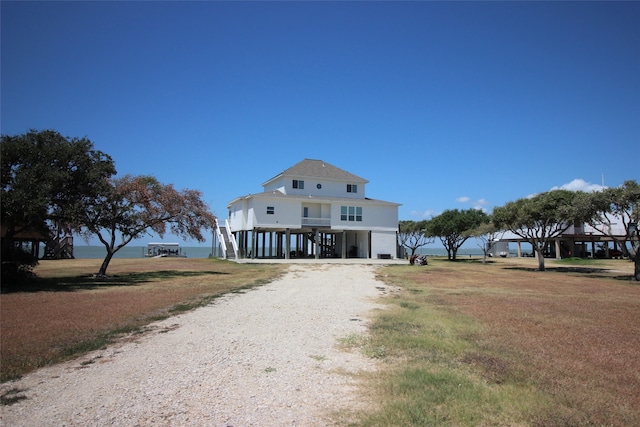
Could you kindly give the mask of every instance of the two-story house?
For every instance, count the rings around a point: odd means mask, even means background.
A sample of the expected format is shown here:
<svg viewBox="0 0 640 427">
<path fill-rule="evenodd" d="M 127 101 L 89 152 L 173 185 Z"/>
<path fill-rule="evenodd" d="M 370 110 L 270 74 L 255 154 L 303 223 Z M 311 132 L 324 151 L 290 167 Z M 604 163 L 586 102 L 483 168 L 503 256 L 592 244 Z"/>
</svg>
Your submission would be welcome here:
<svg viewBox="0 0 640 427">
<path fill-rule="evenodd" d="M 236 247 L 238 258 L 278 258 L 309 257 L 322 258 L 329 257 L 346 258 L 350 257 L 365 258 L 395 258 L 397 254 L 398 210 L 400 204 L 367 198 L 365 194 L 367 180 L 320 160 L 305 159 L 263 183 L 263 192 L 239 197 L 230 202 L 228 206 L 229 215 L 225 229 Z"/>
</svg>

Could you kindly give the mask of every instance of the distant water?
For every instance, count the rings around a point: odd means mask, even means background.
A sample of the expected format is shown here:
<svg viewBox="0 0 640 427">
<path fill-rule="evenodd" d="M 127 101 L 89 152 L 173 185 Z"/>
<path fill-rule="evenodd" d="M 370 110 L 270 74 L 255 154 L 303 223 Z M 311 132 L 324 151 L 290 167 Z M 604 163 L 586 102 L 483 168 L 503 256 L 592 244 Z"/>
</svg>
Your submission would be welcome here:
<svg viewBox="0 0 640 427">
<path fill-rule="evenodd" d="M 88 246 L 74 245 L 74 257 L 80 259 L 89 259 L 93 258 L 102 259 L 106 256 L 106 249 L 101 246 Z M 143 258 L 146 250 L 146 246 L 125 246 L 114 255 L 114 258 Z M 211 253 L 211 247 L 182 247 L 182 253 L 186 253 L 188 258 L 207 258 Z"/>
<path fill-rule="evenodd" d="M 93 246 L 75 245 L 74 250 L 75 257 L 79 259 L 103 259 L 106 255 L 106 251 L 104 247 L 100 246 Z M 146 248 L 145 246 L 126 246 L 114 254 L 114 258 L 143 258 Z M 182 247 L 182 252 L 186 254 L 188 258 L 208 258 L 212 252 L 212 247 Z M 443 248 L 419 248 L 417 253 L 429 256 L 446 256 L 448 252 Z M 458 258 L 473 256 L 482 256 L 482 251 L 478 248 L 460 248 L 457 254 Z"/>
<path fill-rule="evenodd" d="M 419 248 L 417 251 L 418 254 L 430 256 L 447 256 L 447 251 L 443 248 Z M 462 248 L 458 250 L 457 255 L 458 258 L 473 256 L 475 257 L 484 255 L 480 248 Z M 410 253 L 410 249 L 408 252 Z"/>
</svg>

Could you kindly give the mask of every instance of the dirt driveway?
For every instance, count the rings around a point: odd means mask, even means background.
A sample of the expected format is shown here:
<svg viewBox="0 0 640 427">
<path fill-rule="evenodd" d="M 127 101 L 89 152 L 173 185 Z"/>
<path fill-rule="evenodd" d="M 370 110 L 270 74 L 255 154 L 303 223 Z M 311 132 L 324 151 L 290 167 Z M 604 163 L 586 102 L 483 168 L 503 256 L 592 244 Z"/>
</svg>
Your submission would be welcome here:
<svg viewBox="0 0 640 427">
<path fill-rule="evenodd" d="M 376 307 L 375 298 L 391 291 L 390 287 L 374 279 L 375 265 L 292 264 L 284 278 L 245 293 L 228 295 L 203 308 L 153 324 L 150 332 L 70 362 L 39 370 L 16 381 L 2 384 L 1 393 L 11 389 L 26 399 L 2 408 L 1 424 L 7 426 L 111 425 L 116 426 L 214 425 L 219 426 L 247 426 L 284 425 L 307 426 L 330 425 L 341 417 L 335 411 L 367 405 L 357 394 L 357 380 L 353 373 L 374 369 L 373 362 L 359 353 L 342 351 L 337 346 L 339 339 L 350 335 L 366 333 L 367 314 Z"/>
</svg>

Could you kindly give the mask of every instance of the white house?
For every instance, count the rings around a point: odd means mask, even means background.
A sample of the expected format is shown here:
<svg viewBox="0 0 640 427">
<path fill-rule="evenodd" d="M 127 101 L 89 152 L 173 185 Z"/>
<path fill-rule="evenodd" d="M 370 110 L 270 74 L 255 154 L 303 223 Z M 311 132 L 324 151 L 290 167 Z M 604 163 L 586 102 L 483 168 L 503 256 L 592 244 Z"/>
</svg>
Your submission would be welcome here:
<svg viewBox="0 0 640 427">
<path fill-rule="evenodd" d="M 226 241 L 226 252 L 242 258 L 261 258 L 324 257 L 391 258 L 397 257 L 398 208 L 401 204 L 367 198 L 365 193 L 368 181 L 321 160 L 305 159 L 263 183 L 263 192 L 239 197 L 228 204 L 229 217 L 225 227 L 218 227 L 227 234 L 219 233 L 221 242 Z"/>
<path fill-rule="evenodd" d="M 606 215 L 606 222 L 597 223 L 595 228 L 587 223 L 580 223 L 569 226 L 564 232 L 553 239 L 554 244 L 550 246 L 544 256 L 552 258 L 581 257 L 606 258 L 622 256 L 616 242 L 625 242 L 628 236 L 626 225 L 629 221 L 628 217 L 621 217 L 613 215 Z M 521 244 L 527 241 L 513 232 L 508 231 L 502 234 L 498 241 L 504 243 L 517 243 L 517 257 L 523 256 Z M 612 242 L 614 247 L 609 247 Z M 532 251 L 529 256 L 534 256 Z"/>
</svg>

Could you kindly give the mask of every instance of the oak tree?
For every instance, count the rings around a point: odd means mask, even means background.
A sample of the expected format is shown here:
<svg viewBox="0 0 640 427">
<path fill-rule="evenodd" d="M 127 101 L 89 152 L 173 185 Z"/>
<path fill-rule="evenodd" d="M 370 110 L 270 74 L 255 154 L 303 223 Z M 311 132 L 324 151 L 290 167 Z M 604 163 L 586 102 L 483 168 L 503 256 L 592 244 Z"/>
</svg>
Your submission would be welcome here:
<svg viewBox="0 0 640 427">
<path fill-rule="evenodd" d="M 433 243 L 434 239 L 430 238 L 425 235 L 427 220 L 419 221 L 403 220 L 399 222 L 399 231 L 398 238 L 400 246 L 403 246 L 411 250 L 411 256 L 415 255 L 417 249 L 431 243 Z"/>
<path fill-rule="evenodd" d="M 530 244 L 536 253 L 538 261 L 538 271 L 545 271 L 544 255 L 552 242 L 577 222 L 583 222 L 589 217 L 588 213 L 575 205 L 574 201 L 579 192 L 564 190 L 553 190 L 528 198 L 523 198 L 508 203 L 501 207 L 494 208 L 493 219 L 496 226 L 500 229 L 510 231 L 523 239 Z"/>
<path fill-rule="evenodd" d="M 602 191 L 581 194 L 577 200 L 580 209 L 588 213 L 586 222 L 613 240 L 623 253 L 630 261 L 634 262 L 634 280 L 640 281 L 640 237 L 638 226 L 640 219 L 640 185 L 634 180 L 628 180 L 621 186 L 614 188 L 607 188 Z M 624 236 L 614 232 L 614 223 L 622 223 L 624 230 Z"/>
<path fill-rule="evenodd" d="M 472 209 L 462 210 L 455 209 L 451 210 L 446 210 L 439 215 L 433 218 L 427 222 L 427 236 L 434 237 L 438 237 L 447 251 L 449 260 L 456 260 L 457 252 L 462 245 L 473 235 L 475 229 L 483 222 L 488 222 L 488 215 L 482 211 L 477 209 Z"/>
<path fill-rule="evenodd" d="M 480 224 L 476 229 L 472 230 L 470 234 L 474 237 L 479 241 L 478 245 L 483 252 L 483 264 L 486 263 L 487 257 L 494 248 L 496 243 L 499 239 L 498 236 L 504 233 L 497 229 L 493 221 L 488 221 Z"/>
<path fill-rule="evenodd" d="M 100 197 L 108 190 L 107 179 L 116 173 L 113 161 L 107 154 L 94 149 L 92 142 L 86 138 L 68 138 L 53 130 L 36 131 L 32 130 L 22 135 L 3 135 L 0 144 L 1 196 L 2 200 L 1 219 L 3 231 L 2 248 L 3 271 L 8 266 L 15 254 L 19 259 L 21 254 L 16 254 L 12 241 L 17 234 L 23 232 L 34 232 L 47 236 L 52 236 L 57 232 L 69 229 L 71 224 L 76 222 L 85 204 Z"/>
<path fill-rule="evenodd" d="M 107 254 L 98 272 L 98 276 L 104 276 L 111 260 L 116 252 L 135 239 L 154 232 L 161 237 L 169 230 L 176 235 L 195 239 L 201 243 L 205 240 L 203 230 L 214 228 L 215 217 L 209 210 L 208 206 L 202 201 L 200 191 L 188 189 L 178 191 L 173 186 L 160 183 L 154 176 L 133 176 L 128 175 L 111 180 L 111 190 L 109 194 L 94 203 L 86 205 L 83 220 L 78 223 L 77 231 L 87 238 L 95 234 L 107 250 Z"/>
</svg>

